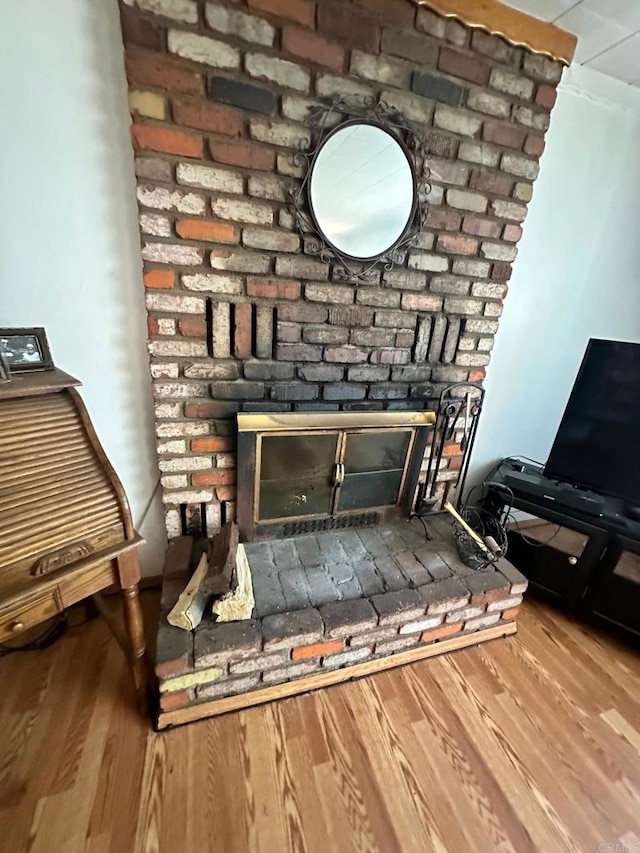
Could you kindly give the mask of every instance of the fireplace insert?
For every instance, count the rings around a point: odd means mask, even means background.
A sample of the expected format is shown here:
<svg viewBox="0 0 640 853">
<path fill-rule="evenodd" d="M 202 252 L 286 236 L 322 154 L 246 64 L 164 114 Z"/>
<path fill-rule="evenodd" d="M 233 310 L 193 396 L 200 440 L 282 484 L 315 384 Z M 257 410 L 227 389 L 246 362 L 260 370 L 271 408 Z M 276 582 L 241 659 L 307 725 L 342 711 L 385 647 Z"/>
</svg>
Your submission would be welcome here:
<svg viewBox="0 0 640 853">
<path fill-rule="evenodd" d="M 412 505 L 429 432 L 435 420 L 435 413 L 424 411 L 409 412 L 244 414 L 238 415 L 238 521 L 242 538 L 246 541 L 268 537 L 277 537 L 397 519 L 408 513 Z"/>
</svg>

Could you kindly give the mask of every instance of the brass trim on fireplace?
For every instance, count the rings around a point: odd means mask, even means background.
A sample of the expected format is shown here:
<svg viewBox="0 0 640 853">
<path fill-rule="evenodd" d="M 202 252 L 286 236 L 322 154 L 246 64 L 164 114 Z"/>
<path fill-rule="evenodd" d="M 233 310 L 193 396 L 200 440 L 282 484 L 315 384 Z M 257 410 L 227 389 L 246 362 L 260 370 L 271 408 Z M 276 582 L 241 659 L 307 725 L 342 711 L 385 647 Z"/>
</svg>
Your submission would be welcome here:
<svg viewBox="0 0 640 853">
<path fill-rule="evenodd" d="M 307 430 L 315 432 L 322 430 L 336 430 L 381 427 L 403 427 L 432 426 L 435 422 L 435 413 L 431 411 L 403 411 L 385 412 L 275 413 L 264 414 L 250 413 L 241 413 L 237 415 L 238 432 L 261 432 L 293 430 L 298 431 Z"/>
</svg>

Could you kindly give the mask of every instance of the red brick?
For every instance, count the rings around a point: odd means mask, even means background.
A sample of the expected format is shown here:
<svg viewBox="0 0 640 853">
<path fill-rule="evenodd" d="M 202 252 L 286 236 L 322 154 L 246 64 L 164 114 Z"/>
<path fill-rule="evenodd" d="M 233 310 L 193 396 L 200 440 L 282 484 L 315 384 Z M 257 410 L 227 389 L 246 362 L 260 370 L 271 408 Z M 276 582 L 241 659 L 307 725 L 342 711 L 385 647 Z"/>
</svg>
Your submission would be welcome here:
<svg viewBox="0 0 640 853">
<path fill-rule="evenodd" d="M 420 638 L 421 642 L 431 642 L 459 632 L 462 628 L 462 623 L 451 623 L 423 632 Z"/>
<path fill-rule="evenodd" d="M 491 278 L 497 282 L 506 282 L 510 279 L 512 270 L 511 269 L 511 264 L 507 262 L 497 262 L 493 264 Z"/>
<path fill-rule="evenodd" d="M 343 40 L 354 46 L 374 53 L 378 51 L 380 39 L 380 30 L 378 25 L 372 17 L 364 11 L 342 0 L 321 0 L 318 9 L 318 29 L 329 36 Z"/>
<path fill-rule="evenodd" d="M 179 691 L 181 692 L 167 693 L 160 693 L 160 707 L 162 711 L 169 711 L 188 706 L 192 700 L 191 694 L 187 691 Z"/>
<path fill-rule="evenodd" d="M 457 471 L 461 470 L 463 458 L 462 454 L 449 459 L 448 470 L 453 470 Z"/>
<path fill-rule="evenodd" d="M 445 208 L 432 208 L 427 215 L 426 224 L 428 227 L 452 231 L 456 231 L 460 229 L 461 215 Z"/>
<path fill-rule="evenodd" d="M 315 20 L 315 4 L 309 0 L 248 0 L 248 7 L 261 11 L 283 18 L 295 21 L 303 25 L 313 28 Z"/>
<path fill-rule="evenodd" d="M 422 66 L 434 66 L 437 59 L 438 51 L 437 45 L 428 37 L 421 34 L 404 30 L 384 29 L 382 35 L 381 52 L 404 58 Z M 398 9 L 405 4 L 395 3 Z"/>
<path fill-rule="evenodd" d="M 236 473 L 235 469 L 219 469 L 219 470 L 196 472 L 191 475 L 191 481 L 193 486 L 218 486 L 231 485 L 236 482 Z"/>
<path fill-rule="evenodd" d="M 509 608 L 503 611 L 502 612 L 501 618 L 506 620 L 509 619 L 515 619 L 520 609 L 519 605 L 518 607 Z"/>
<path fill-rule="evenodd" d="M 344 61 L 344 48 L 336 44 L 329 42 L 321 36 L 293 25 L 288 25 L 283 28 L 282 40 L 284 50 L 296 56 L 325 67 L 338 71 L 342 69 Z"/>
<path fill-rule="evenodd" d="M 508 586 L 495 589 L 491 589 L 479 592 L 473 593 L 470 599 L 470 604 L 475 606 L 480 605 L 485 606 L 491 603 L 509 597 L 509 590 Z"/>
<path fill-rule="evenodd" d="M 473 382 L 483 382 L 486 376 L 486 372 L 484 368 L 479 368 L 470 371 L 468 375 L 468 381 Z"/>
<path fill-rule="evenodd" d="M 234 449 L 234 443 L 230 437 L 218 436 L 211 436 L 213 437 L 198 438 L 191 440 L 191 450 L 195 452 L 208 452 L 212 453 L 227 452 Z"/>
<path fill-rule="evenodd" d="M 544 137 L 533 134 L 530 134 L 526 139 L 524 146 L 524 152 L 532 156 L 540 157 L 544 151 L 545 146 Z"/>
<path fill-rule="evenodd" d="M 268 172 L 273 171 L 275 158 L 274 151 L 261 145 L 246 141 L 231 141 L 212 139 L 209 142 L 210 153 L 214 160 L 229 165 L 233 165 Z"/>
<path fill-rule="evenodd" d="M 443 71 L 455 77 L 473 82 L 482 85 L 486 85 L 489 79 L 490 69 L 490 65 L 469 55 L 458 52 L 448 48 L 442 48 L 440 52 L 438 63 L 438 68 Z"/>
<path fill-rule="evenodd" d="M 135 45 L 152 50 L 161 51 L 164 47 L 164 31 L 155 22 L 145 18 L 126 6 L 120 5 L 120 11 L 123 39 L 125 45 Z"/>
<path fill-rule="evenodd" d="M 159 324 L 157 319 L 148 316 L 147 320 L 147 324 L 148 334 L 151 336 L 158 335 L 159 331 Z"/>
<path fill-rule="evenodd" d="M 187 403 L 185 406 L 185 416 L 188 418 L 210 419 L 221 418 L 227 418 L 236 413 L 236 407 L 232 404 L 216 401 L 208 401 L 210 402 Z"/>
<path fill-rule="evenodd" d="M 475 255 L 478 249 L 478 240 L 458 234 L 440 234 L 437 243 L 437 248 L 447 252 L 464 255 Z"/>
<path fill-rule="evenodd" d="M 173 116 L 177 124 L 215 133 L 220 133 L 230 136 L 241 136 L 243 129 L 243 115 L 234 109 L 223 105 L 211 104 L 201 101 L 173 101 Z"/>
<path fill-rule="evenodd" d="M 344 648 L 344 640 L 333 640 L 326 642 L 307 645 L 294 648 L 292 652 L 292 659 L 295 660 L 305 659 L 334 653 L 340 651 Z"/>
<path fill-rule="evenodd" d="M 404 2 L 404 0 L 355 0 L 356 4 L 362 7 L 383 23 L 398 26 L 412 27 L 415 15 L 415 10 L 411 2 Z"/>
<path fill-rule="evenodd" d="M 540 84 L 537 90 L 535 98 L 535 103 L 540 106 L 550 111 L 553 107 L 555 105 L 557 94 L 555 87 L 547 84 Z"/>
<path fill-rule="evenodd" d="M 133 144 L 134 148 L 198 158 L 202 156 L 202 141 L 201 137 L 170 127 L 138 124 L 134 124 L 131 129 Z"/>
<path fill-rule="evenodd" d="M 484 169 L 474 169 L 471 174 L 470 180 L 469 184 L 470 188 L 478 190 L 482 192 L 490 192 L 502 196 L 509 197 L 513 187 L 514 179 L 500 172 L 494 172 Z"/>
<path fill-rule="evenodd" d="M 260 298 L 277 299 L 297 300 L 300 296 L 301 286 L 299 282 L 289 280 L 265 279 L 249 277 L 246 284 L 247 296 Z"/>
<path fill-rule="evenodd" d="M 155 672 L 158 678 L 168 678 L 174 675 L 183 673 L 189 668 L 189 656 L 185 653 L 182 657 L 156 663 Z"/>
<path fill-rule="evenodd" d="M 178 321 L 178 326 L 180 334 L 186 337 L 191 337 L 203 339 L 206 338 L 207 332 L 206 323 L 204 320 L 192 319 L 182 319 Z"/>
<path fill-rule="evenodd" d="M 173 270 L 156 269 L 145 272 L 143 277 L 145 288 L 164 289 L 173 288 L 175 283 L 175 273 Z"/>
<path fill-rule="evenodd" d="M 252 306 L 248 303 L 242 303 L 235 306 L 234 346 L 235 358 L 247 358 L 251 356 L 252 352 Z"/>
<path fill-rule="evenodd" d="M 237 243 L 239 240 L 239 229 L 233 225 L 226 223 L 214 222 L 191 219 L 179 220 L 176 224 L 176 231 L 178 235 L 184 239 L 188 239 L 228 243 Z"/>
<path fill-rule="evenodd" d="M 512 242 L 517 242 L 521 239 L 523 232 L 523 228 L 519 225 L 511 224 L 507 224 L 504 228 L 503 234 L 502 236 L 505 241 Z"/>
<path fill-rule="evenodd" d="M 201 94 L 203 90 L 202 79 L 198 74 L 171 58 L 152 53 L 128 50 L 125 54 L 125 64 L 128 82 L 132 85 L 152 86 L 172 91 L 193 94 Z"/>
<path fill-rule="evenodd" d="M 500 234 L 500 225 L 494 221 L 473 216 L 465 216 L 462 226 L 462 231 L 482 237 L 499 238 Z"/>
<path fill-rule="evenodd" d="M 512 148 L 521 151 L 526 132 L 522 129 L 507 125 L 502 125 L 491 122 L 486 122 L 483 126 L 482 135 L 483 140 L 492 143 Z"/>
</svg>

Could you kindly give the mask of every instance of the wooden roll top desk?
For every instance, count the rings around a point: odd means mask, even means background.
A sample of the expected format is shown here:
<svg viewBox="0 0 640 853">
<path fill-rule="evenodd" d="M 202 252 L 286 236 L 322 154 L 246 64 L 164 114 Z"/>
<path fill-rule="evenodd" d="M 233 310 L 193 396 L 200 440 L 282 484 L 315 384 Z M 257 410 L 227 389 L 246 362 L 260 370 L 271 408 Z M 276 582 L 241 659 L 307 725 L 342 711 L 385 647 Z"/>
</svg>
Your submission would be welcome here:
<svg viewBox="0 0 640 853">
<path fill-rule="evenodd" d="M 144 542 L 134 529 L 125 492 L 97 437 L 84 404 L 75 387 L 82 383 L 58 369 L 14 376 L 9 383 L 0 385 L 0 643 L 17 638 L 22 632 L 52 617 L 76 602 L 115 584 L 121 589 L 129 653 L 136 687 L 142 698 L 149 688 L 149 668 L 146 656 L 142 617 L 138 596 L 139 566 L 136 548 Z"/>
</svg>

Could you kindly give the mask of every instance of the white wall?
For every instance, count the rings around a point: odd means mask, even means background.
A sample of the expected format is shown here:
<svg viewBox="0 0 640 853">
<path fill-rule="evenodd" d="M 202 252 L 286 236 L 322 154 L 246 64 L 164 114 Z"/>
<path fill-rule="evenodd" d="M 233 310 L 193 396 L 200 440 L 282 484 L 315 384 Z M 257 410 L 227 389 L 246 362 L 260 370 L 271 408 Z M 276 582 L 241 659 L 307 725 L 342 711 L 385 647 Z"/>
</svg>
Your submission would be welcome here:
<svg viewBox="0 0 640 853">
<path fill-rule="evenodd" d="M 150 543 L 141 551 L 145 573 L 160 572 L 165 539 L 158 493 L 141 525 L 159 476 L 153 434 L 153 412 L 146 350 L 145 320 L 132 153 L 129 138 L 125 80 L 116 0 L 4 0 L 2 7 L 2 53 L 0 57 L 0 99 L 3 129 L 0 139 L 0 196 L 2 207 L 0 263 L 0 326 L 45 326 L 56 365 L 83 380 L 81 392 L 99 436 L 128 493 L 135 523 Z"/>
<path fill-rule="evenodd" d="M 564 73 L 527 219 L 486 381 L 486 400 L 472 457 L 471 479 L 484 475 L 489 465 L 508 455 L 525 455 L 545 463 L 590 336 L 640 342 L 640 91 L 594 71 L 576 65 Z"/>
</svg>

